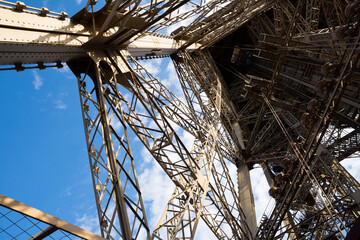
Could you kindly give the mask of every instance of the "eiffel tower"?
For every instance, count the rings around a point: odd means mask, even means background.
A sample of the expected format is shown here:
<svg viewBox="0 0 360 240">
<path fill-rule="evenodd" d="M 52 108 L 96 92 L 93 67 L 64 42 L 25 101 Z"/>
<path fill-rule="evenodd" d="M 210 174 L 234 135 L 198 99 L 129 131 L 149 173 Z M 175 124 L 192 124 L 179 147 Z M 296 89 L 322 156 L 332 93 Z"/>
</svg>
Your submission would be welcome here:
<svg viewBox="0 0 360 240">
<path fill-rule="evenodd" d="M 203 221 L 217 239 L 343 239 L 357 236 L 360 198 L 360 184 L 340 163 L 344 158 L 359 157 L 360 143 L 360 105 L 359 36 L 360 2 L 345 0 L 192 0 L 88 0 L 84 8 L 70 18 L 65 12 L 57 13 L 44 8 L 31 7 L 20 1 L 14 3 L 0 0 L 0 60 L 1 70 L 14 70 L 19 72 L 30 69 L 60 68 L 66 63 L 77 78 L 91 174 L 99 222 L 100 236 L 91 233 L 2 195 L 0 205 L 29 219 L 43 223 L 45 227 L 36 233 L 27 234 L 33 239 L 72 237 L 86 239 L 196 239 L 196 232 L 199 221 Z M 155 228 L 150 229 L 136 169 L 141 160 L 134 158 L 134 137 L 145 147 L 176 187 Z M 257 226 L 250 174 L 255 164 L 260 165 L 270 186 L 269 195 L 275 200 L 271 210 L 265 213 Z M 139 60 L 150 60 L 157 58 L 170 58 L 175 67 L 183 94 L 182 98 L 178 97 L 162 82 L 148 71 Z M 1 220 L 0 233 L 7 239 L 17 239 L 9 229 L 12 225 L 26 230 L 10 219 L 9 227 Z M 194 139 L 192 146 L 188 147 L 178 129 L 188 132 Z M 232 181 L 228 168 L 229 164 L 237 166 L 237 184 Z M 9 219 L 11 215 L 1 213 L 0 220 Z"/>
</svg>

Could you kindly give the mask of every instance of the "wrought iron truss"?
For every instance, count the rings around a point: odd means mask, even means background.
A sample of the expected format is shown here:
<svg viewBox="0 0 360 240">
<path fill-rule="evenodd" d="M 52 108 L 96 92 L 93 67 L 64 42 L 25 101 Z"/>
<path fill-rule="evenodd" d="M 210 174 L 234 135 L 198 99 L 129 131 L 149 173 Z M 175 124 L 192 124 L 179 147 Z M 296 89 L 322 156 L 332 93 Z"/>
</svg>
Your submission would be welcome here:
<svg viewBox="0 0 360 240">
<path fill-rule="evenodd" d="M 39 9 L 27 6 L 21 2 L 12 3 L 0 0 L 0 60 L 1 70 L 21 71 L 30 68 L 62 67 L 65 61 L 77 78 L 86 139 L 101 236 L 107 239 L 194 239 L 199 220 L 204 221 L 217 239 L 342 239 L 347 235 L 359 215 L 360 185 L 339 162 L 344 159 L 359 156 L 360 122 L 359 28 L 360 2 L 345 0 L 247 0 L 236 1 L 216 0 L 123 0 L 101 1 L 88 0 L 87 5 L 70 19 L 65 12 L 56 13 L 44 8 Z M 134 157 L 133 140 L 136 136 L 176 187 L 155 229 L 150 229 L 136 171 L 138 161 Z M 271 188 L 269 193 L 276 199 L 272 211 L 265 213 L 257 227 L 249 172 L 255 163 L 261 165 Z M 170 57 L 175 67 L 184 96 L 181 100 L 137 60 Z M 235 164 L 238 169 L 238 189 L 231 179 L 228 164 Z M 193 144 L 188 147 L 178 132 L 178 128 L 193 136 Z"/>
</svg>

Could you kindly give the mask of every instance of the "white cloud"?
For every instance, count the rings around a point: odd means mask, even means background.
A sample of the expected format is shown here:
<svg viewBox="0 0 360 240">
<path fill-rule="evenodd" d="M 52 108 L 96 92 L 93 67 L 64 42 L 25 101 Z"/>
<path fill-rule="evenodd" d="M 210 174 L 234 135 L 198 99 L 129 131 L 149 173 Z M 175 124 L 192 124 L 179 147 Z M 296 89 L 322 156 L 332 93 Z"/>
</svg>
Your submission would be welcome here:
<svg viewBox="0 0 360 240">
<path fill-rule="evenodd" d="M 191 148 L 193 144 L 195 139 L 193 135 L 192 135 L 188 132 L 187 131 L 183 131 L 182 136 L 180 136 L 181 139 L 185 146 L 188 150 L 191 150 Z"/>
<path fill-rule="evenodd" d="M 182 26 L 189 26 L 191 22 L 193 22 L 195 18 L 195 16 L 192 17 L 188 18 L 187 18 L 181 21 L 171 25 L 170 26 L 166 28 L 166 34 L 170 35 L 171 33 L 177 29 Z M 190 9 L 193 6 L 187 5 L 183 5 L 183 6 L 179 8 L 179 12 L 184 12 Z"/>
<path fill-rule="evenodd" d="M 261 167 L 251 170 L 250 173 L 251 181 L 253 193 L 255 201 L 255 209 L 257 221 L 258 222 L 260 221 L 262 216 L 267 209 L 268 206 L 272 206 L 273 204 L 268 204 L 271 200 L 274 204 L 274 201 L 268 194 L 269 186 L 267 182 L 266 178 Z"/>
<path fill-rule="evenodd" d="M 205 240 L 214 239 L 216 238 L 210 229 L 201 218 L 200 220 L 196 231 L 195 238 L 197 240 Z"/>
<path fill-rule="evenodd" d="M 72 73 L 69 67 L 65 64 L 64 63 L 62 68 L 55 68 L 56 71 L 64 73 Z"/>
<path fill-rule="evenodd" d="M 155 75 L 159 73 L 160 71 L 160 67 L 162 60 L 163 59 L 153 59 L 145 61 L 140 61 L 140 64 L 149 72 L 153 75 Z"/>
<path fill-rule="evenodd" d="M 63 66 L 62 68 L 53 68 L 50 70 L 56 72 L 53 74 L 59 74 L 59 73 L 67 79 L 71 79 L 73 80 L 77 78 L 75 76 L 68 66 L 64 63 L 63 64 L 62 62 Z"/>
<path fill-rule="evenodd" d="M 32 80 L 32 84 L 33 84 L 35 89 L 38 90 L 39 90 L 42 85 L 43 85 L 43 81 L 39 75 L 38 74 L 36 70 L 34 70 L 33 69 L 32 74 L 34 78 L 33 82 Z"/>
<path fill-rule="evenodd" d="M 174 65 L 172 61 L 169 61 L 167 66 L 166 69 L 167 76 L 163 79 L 161 81 L 166 87 L 175 93 L 176 93 L 177 97 L 181 99 L 182 97 L 183 99 L 183 93 Z"/>
<path fill-rule="evenodd" d="M 71 196 L 72 194 L 72 190 L 73 186 L 70 186 L 66 188 L 64 194 L 63 192 L 63 196 Z"/>
<path fill-rule="evenodd" d="M 150 211 L 149 220 L 150 228 L 153 230 L 165 208 L 167 203 L 175 188 L 175 186 L 169 178 L 164 172 L 157 162 L 153 161 L 139 176 L 139 180 L 141 188 L 143 199 L 146 206 Z"/>
<path fill-rule="evenodd" d="M 77 2 L 77 4 L 81 4 L 82 0 L 76 0 Z"/>
<path fill-rule="evenodd" d="M 81 228 L 96 234 L 99 235 L 100 235 L 99 222 L 98 218 L 96 214 L 88 214 L 84 213 L 82 216 L 78 216 L 75 220 L 75 225 Z"/>
<path fill-rule="evenodd" d="M 122 125 L 120 121 L 119 121 L 117 117 L 113 116 L 111 119 L 110 123 L 111 125 L 115 130 L 116 131 L 120 131 L 122 127 Z"/>
<path fill-rule="evenodd" d="M 172 61 L 169 61 L 168 66 L 167 64 L 168 78 L 171 80 L 179 79 L 178 78 L 178 76 L 173 63 Z M 175 82 L 177 82 L 176 80 Z"/>
<path fill-rule="evenodd" d="M 149 153 L 147 149 L 145 148 L 143 148 L 141 152 L 141 155 L 145 163 L 150 163 L 153 158 L 152 157 Z"/>
<path fill-rule="evenodd" d="M 67 108 L 67 106 L 64 102 L 63 99 L 68 96 L 68 92 L 64 91 L 63 91 L 59 93 L 53 98 L 53 100 L 54 108 L 57 109 L 63 110 Z M 52 97 L 52 94 L 48 95 L 50 97 Z"/>
<path fill-rule="evenodd" d="M 54 101 L 55 107 L 57 109 L 66 109 L 67 107 L 67 105 L 60 99 Z"/>
<path fill-rule="evenodd" d="M 360 158 L 347 158 L 349 159 L 344 159 L 341 163 L 348 172 L 358 181 L 360 181 Z"/>
</svg>

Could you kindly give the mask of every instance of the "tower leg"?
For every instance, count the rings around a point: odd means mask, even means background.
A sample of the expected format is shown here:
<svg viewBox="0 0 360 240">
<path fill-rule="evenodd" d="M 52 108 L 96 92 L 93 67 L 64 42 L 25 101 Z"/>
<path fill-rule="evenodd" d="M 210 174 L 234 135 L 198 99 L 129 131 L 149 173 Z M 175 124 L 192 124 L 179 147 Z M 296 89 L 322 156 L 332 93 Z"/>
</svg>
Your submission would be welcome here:
<svg viewBox="0 0 360 240">
<path fill-rule="evenodd" d="M 242 208 L 250 231 L 249 236 L 254 236 L 257 230 L 256 218 L 255 209 L 254 199 L 252 191 L 249 169 L 246 163 L 244 161 L 238 164 L 237 174 L 239 194 L 239 199 L 241 207 Z M 245 147 L 242 132 L 239 123 L 235 121 L 232 126 L 240 145 L 244 149 Z"/>
<path fill-rule="evenodd" d="M 239 195 L 240 204 L 244 212 L 246 219 L 246 221 L 248 225 L 251 232 L 252 233 L 248 235 L 254 236 L 257 230 L 254 199 L 252 191 L 250 175 L 248 166 L 244 163 L 239 166 L 238 167 L 237 172 Z"/>
<path fill-rule="evenodd" d="M 150 239 L 150 233 L 145 213 L 145 208 L 142 199 L 139 183 L 135 169 L 135 161 L 129 139 L 127 128 L 123 121 L 124 115 L 121 106 L 113 107 L 111 97 L 117 93 L 116 72 L 106 60 L 107 60 L 102 54 L 93 53 L 93 58 L 87 58 L 77 62 L 68 62 L 68 65 L 78 78 L 79 91 L 87 145 L 97 208 L 100 226 L 101 234 L 104 238 L 131 240 L 134 239 Z"/>
</svg>

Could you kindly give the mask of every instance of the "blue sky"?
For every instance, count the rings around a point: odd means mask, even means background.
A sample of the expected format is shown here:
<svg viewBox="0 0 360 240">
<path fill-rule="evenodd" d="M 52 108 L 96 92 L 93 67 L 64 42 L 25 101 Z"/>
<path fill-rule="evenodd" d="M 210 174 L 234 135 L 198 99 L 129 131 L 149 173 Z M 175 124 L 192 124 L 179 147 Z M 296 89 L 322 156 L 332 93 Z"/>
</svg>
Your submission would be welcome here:
<svg viewBox="0 0 360 240">
<path fill-rule="evenodd" d="M 42 71 L 28 70 L 22 73 L 12 72 L 1 72 L 1 99 L 0 108 L 3 112 L 0 118 L 0 123 L 3 128 L 0 140 L 1 144 L 0 149 L 2 153 L 2 165 L 0 171 L 1 193 L 40 209 L 51 214 L 56 215 L 75 210 L 71 205 L 85 200 L 79 198 L 91 192 L 90 183 L 85 176 L 90 176 L 87 164 L 87 156 L 76 80 L 71 73 L 52 69 Z M 61 202 L 58 207 L 54 208 L 55 202 Z M 94 200 L 85 198 L 86 202 Z M 74 194 L 77 188 L 79 192 Z"/>
<path fill-rule="evenodd" d="M 0 93 L 0 125 L 1 129 L 0 140 L 1 163 L 0 172 L 0 193 L 46 212 L 59 218 L 96 232 L 97 228 L 97 223 L 94 200 L 84 134 L 76 79 L 67 67 L 63 69 L 29 70 L 19 73 L 12 71 L 0 71 L 0 80 L 1 84 Z M 137 142 L 135 147 L 138 151 L 137 157 L 145 159 L 146 165 L 137 170 L 142 190 L 150 224 L 153 228 L 164 208 L 174 187 L 157 165 Z M 144 63 L 145 67 L 160 78 L 163 82 L 177 94 L 181 93 L 171 63 L 167 58 Z M 43 1 L 24 1 L 27 5 L 37 7 L 45 7 L 57 12 L 66 11 L 71 17 L 85 5 L 85 1 L 75 1 L 71 0 L 57 1 L 45 0 Z M 258 215 L 262 213 L 270 199 L 267 193 L 268 189 L 260 169 L 254 169 L 252 173 L 254 193 L 257 206 L 262 206 L 257 211 Z M 359 180 L 359 165 L 347 160 L 346 165 Z M 210 234 L 200 224 L 198 239 L 209 239 Z M 180 132 L 181 137 L 186 141 L 190 141 L 191 137 L 184 132 Z M 236 172 L 235 166 L 229 166 L 231 171 L 234 176 Z"/>
<path fill-rule="evenodd" d="M 95 206 L 87 155 L 77 84 L 77 80 L 67 67 L 63 69 L 29 70 L 19 73 L 12 71 L 0 71 L 1 86 L 0 91 L 0 108 L 2 112 L 0 119 L 1 130 L 0 139 L 1 162 L 0 173 L 0 193 L 67 221 L 77 224 L 77 220 L 87 215 L 94 215 Z M 80 1 L 57 1 L 45 0 L 43 1 L 24 1 L 28 6 L 39 7 L 46 6 L 49 10 L 58 12 L 65 11 L 71 16 L 81 9 L 85 3 Z"/>
</svg>

